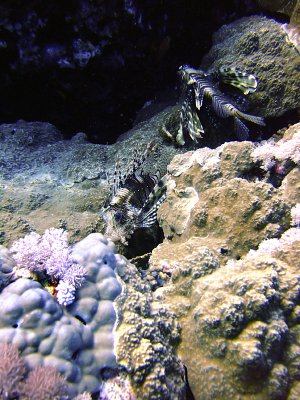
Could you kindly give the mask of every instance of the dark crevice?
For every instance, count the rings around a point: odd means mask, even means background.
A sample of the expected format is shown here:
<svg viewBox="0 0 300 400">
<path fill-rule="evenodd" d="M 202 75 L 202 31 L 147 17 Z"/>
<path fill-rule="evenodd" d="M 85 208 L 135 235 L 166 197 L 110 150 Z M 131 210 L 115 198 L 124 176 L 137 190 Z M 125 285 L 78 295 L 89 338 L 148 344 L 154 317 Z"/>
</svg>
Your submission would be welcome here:
<svg viewBox="0 0 300 400">
<path fill-rule="evenodd" d="M 140 260 L 139 264 L 143 265 L 146 264 L 153 249 L 163 242 L 164 237 L 162 229 L 156 224 L 150 228 L 141 228 L 136 230 L 128 241 L 128 245 L 124 251 L 124 256 L 129 259 L 138 259 Z"/>
<path fill-rule="evenodd" d="M 1 59 L 0 74 L 2 83 L 0 101 L 0 122 L 14 122 L 19 119 L 47 121 L 57 126 L 67 139 L 80 131 L 86 132 L 90 140 L 97 143 L 113 143 L 119 135 L 131 128 L 137 113 L 147 101 L 154 101 L 161 92 L 172 91 L 177 84 L 177 69 L 183 62 L 199 67 L 202 58 L 212 45 L 212 35 L 221 26 L 245 16 L 262 13 L 254 0 L 241 3 L 235 0 L 225 2 L 214 0 L 206 5 L 195 0 L 180 0 L 176 2 L 169 0 L 133 1 L 95 1 L 79 0 L 45 3 L 40 0 L 32 0 L 26 3 L 17 0 L 10 2 L 4 0 L 0 6 L 0 55 Z M 96 54 L 84 62 L 89 43 Z M 83 50 L 78 51 L 83 42 Z M 127 8 L 130 2 L 132 9 Z"/>
<path fill-rule="evenodd" d="M 77 319 L 83 324 L 86 325 L 86 321 L 80 316 L 76 314 L 75 317 Z"/>
</svg>

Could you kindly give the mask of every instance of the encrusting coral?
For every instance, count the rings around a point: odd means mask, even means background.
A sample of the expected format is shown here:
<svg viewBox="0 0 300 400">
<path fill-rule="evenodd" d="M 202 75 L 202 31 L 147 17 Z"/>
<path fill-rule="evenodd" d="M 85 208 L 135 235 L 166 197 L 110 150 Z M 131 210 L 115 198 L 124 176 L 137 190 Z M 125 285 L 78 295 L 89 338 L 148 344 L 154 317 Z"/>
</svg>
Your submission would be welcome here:
<svg viewBox="0 0 300 400">
<path fill-rule="evenodd" d="M 121 294 L 116 300 L 119 321 L 116 331 L 116 357 L 119 364 L 129 372 L 130 382 L 137 399 L 142 400 L 154 399 L 169 400 L 184 400 L 186 395 L 186 383 L 184 379 L 184 368 L 175 351 L 180 340 L 180 326 L 176 319 L 176 315 L 168 311 L 161 303 L 157 308 L 153 303 L 152 294 L 147 283 L 141 279 L 135 266 L 127 263 L 125 257 L 119 256 L 118 267 L 118 273 L 125 285 Z"/>
</svg>

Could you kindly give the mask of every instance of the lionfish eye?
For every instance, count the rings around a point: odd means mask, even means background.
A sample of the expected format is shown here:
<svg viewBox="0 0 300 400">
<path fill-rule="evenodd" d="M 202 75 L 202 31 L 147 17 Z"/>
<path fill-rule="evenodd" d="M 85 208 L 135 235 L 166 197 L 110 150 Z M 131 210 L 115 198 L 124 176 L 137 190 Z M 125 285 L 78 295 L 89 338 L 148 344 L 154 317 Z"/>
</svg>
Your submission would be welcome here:
<svg viewBox="0 0 300 400">
<path fill-rule="evenodd" d="M 120 224 L 124 224 L 125 222 L 125 218 L 123 212 L 119 211 L 117 211 L 114 216 L 115 221 Z"/>
</svg>

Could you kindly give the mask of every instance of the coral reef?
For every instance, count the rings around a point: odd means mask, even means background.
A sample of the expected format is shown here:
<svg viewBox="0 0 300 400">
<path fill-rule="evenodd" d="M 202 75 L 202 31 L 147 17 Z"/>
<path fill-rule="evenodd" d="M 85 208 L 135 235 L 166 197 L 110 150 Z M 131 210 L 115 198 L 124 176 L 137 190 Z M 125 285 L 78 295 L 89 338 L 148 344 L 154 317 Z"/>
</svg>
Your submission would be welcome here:
<svg viewBox="0 0 300 400">
<path fill-rule="evenodd" d="M 0 316 L 0 341 L 4 343 L 11 343 L 18 348 L 30 369 L 40 366 L 53 367 L 65 377 L 73 395 L 77 392 L 88 391 L 92 393 L 99 391 L 101 380 L 99 375 L 102 368 L 106 367 L 115 368 L 116 362 L 113 348 L 114 344 L 113 331 L 116 319 L 116 313 L 113 303 L 121 290 L 121 286 L 116 277 L 114 271 L 116 264 L 113 245 L 108 242 L 101 234 L 92 234 L 75 246 L 72 253 L 72 258 L 85 267 L 87 273 L 84 285 L 76 291 L 74 304 L 64 309 L 60 306 L 54 297 L 37 282 L 24 278 L 19 278 L 4 288 L 0 294 L 0 300 L 3 305 Z"/>
<path fill-rule="evenodd" d="M 62 308 L 51 294 L 36 281 L 25 278 L 19 278 L 5 287 L 0 294 L 0 301 L 3 305 L 0 317 L 0 342 L 12 344 L 17 347 L 30 370 L 40 367 L 54 368 L 65 377 L 71 396 L 87 391 L 93 394 L 101 390 L 101 396 L 105 399 L 112 391 L 117 395 L 121 391 L 124 399 L 143 399 L 156 398 L 168 400 L 175 399 L 184 400 L 186 383 L 183 378 L 183 367 L 175 352 L 180 338 L 180 329 L 174 315 L 161 307 L 157 309 L 152 309 L 152 293 L 149 285 L 142 280 L 136 267 L 128 263 L 124 257 L 115 254 L 114 244 L 95 232 L 73 246 L 71 258 L 86 269 L 85 281 L 75 294 L 75 300 L 70 306 Z M 35 376 L 41 370 L 37 370 L 28 378 L 38 380 Z M 114 371 L 114 377 L 105 377 L 107 371 Z M 28 393 L 30 384 L 23 386 Z M 122 374 L 117 373 L 121 367 Z M 3 261 L 3 268 L 7 264 Z"/>
<path fill-rule="evenodd" d="M 0 244 L 11 245 L 13 241 L 32 231 L 42 234 L 50 226 L 67 229 L 70 234 L 70 243 L 83 239 L 91 232 L 105 232 L 105 223 L 99 213 L 110 195 L 107 180 L 113 181 L 115 160 L 119 159 L 121 165 L 126 167 L 134 158 L 134 149 L 146 147 L 153 140 L 157 145 L 158 149 L 155 155 L 145 166 L 145 172 L 154 175 L 158 170 L 162 177 L 165 173 L 167 165 L 175 154 L 194 148 L 189 144 L 183 149 L 179 149 L 166 142 L 159 132 L 171 115 L 175 132 L 179 122 L 178 106 L 163 109 L 167 102 L 153 104 L 143 110 L 137 119 L 139 123 L 131 130 L 121 136 L 116 143 L 110 146 L 88 143 L 87 138 L 83 133 L 79 133 L 70 140 L 63 140 L 62 134 L 50 124 L 44 123 L 19 121 L 14 124 L 3 124 L 0 128 L 0 204 L 1 210 L 0 231 Z M 286 34 L 282 30 L 282 25 L 272 20 L 260 17 L 250 17 L 225 26 L 215 36 L 215 43 L 200 67 L 209 73 L 215 71 L 221 66 L 239 67 L 258 77 L 257 92 L 249 94 L 249 108 L 247 112 L 257 115 L 280 115 L 289 110 L 293 110 L 298 107 L 299 92 L 298 85 L 298 56 L 291 45 L 286 42 Z M 216 139 L 209 131 L 201 141 L 201 145 L 214 147 L 225 141 L 227 137 L 221 128 Z M 247 43 L 249 35 L 255 36 L 253 40 L 259 42 L 251 54 L 245 54 L 246 49 L 251 49 Z M 118 247 L 118 252 L 124 252 L 124 247 L 121 243 Z M 231 123 L 229 138 L 234 137 Z M 175 97 L 173 92 L 171 96 L 174 104 Z M 256 136 L 260 134 L 257 129 Z"/>
<path fill-rule="evenodd" d="M 295 371 L 299 358 L 299 281 L 300 231 L 297 225 L 300 194 L 299 142 L 300 123 L 289 128 L 280 140 L 272 139 L 261 144 L 246 142 L 227 143 L 215 149 L 205 148 L 174 157 L 169 167 L 167 198 L 157 214 L 167 239 L 152 252 L 148 274 L 159 269 L 168 268 L 170 277 L 162 287 L 155 287 L 154 294 L 157 308 L 163 304 L 165 308 L 176 315 L 181 327 L 181 341 L 177 351 L 188 370 L 189 384 L 196 399 L 242 399 L 257 398 L 264 399 L 295 398 L 299 385 L 299 377 Z"/>
<path fill-rule="evenodd" d="M 164 109 L 165 104 L 154 103 L 143 110 L 136 126 L 110 146 L 89 143 L 85 134 L 79 133 L 68 140 L 49 123 L 21 122 L 0 125 L 0 243 L 11 247 L 11 252 L 0 246 L 0 359 L 0 397 L 45 398 L 82 400 L 97 396 L 101 399 L 158 400 L 185 400 L 190 397 L 199 400 L 298 399 L 300 391 L 300 293 L 299 289 L 300 221 L 300 123 L 264 142 L 223 142 L 235 136 L 231 125 L 228 132 L 215 125 L 200 144 L 211 146 L 196 150 L 193 142 L 179 148 L 166 142 L 159 132 L 167 118 L 172 128 L 180 123 L 180 104 Z M 191 93 L 195 104 L 201 104 L 200 90 L 206 88 L 205 101 L 220 116 L 261 117 L 276 117 L 289 112 L 294 115 L 299 107 L 299 55 L 293 41 L 296 35 L 293 25 L 286 26 L 264 17 L 252 16 L 223 26 L 215 35 L 213 46 L 197 70 L 187 68 L 187 86 L 192 76 L 198 83 Z M 105 222 L 100 211 L 110 198 L 110 206 L 126 200 L 126 211 L 132 212 L 132 194 L 126 185 L 126 170 L 135 160 L 136 149 L 145 149 L 153 141 L 158 148 L 143 164 L 143 173 L 134 176 L 146 192 L 143 178 L 168 173 L 166 202 L 159 209 L 158 220 L 165 237 L 162 243 L 153 250 L 148 264 L 144 253 L 137 253 L 142 271 L 115 252 L 124 251 L 125 235 L 122 229 L 118 246 L 98 232 L 105 232 Z M 82 29 L 88 33 L 94 25 L 96 36 L 105 29 L 91 11 L 101 3 L 108 14 L 112 9 L 108 2 L 79 0 L 84 16 L 92 25 L 78 27 L 78 35 L 68 37 L 63 47 L 58 43 L 40 43 L 45 49 L 43 61 L 66 71 L 61 65 L 92 72 L 102 51 L 101 43 L 81 38 Z M 243 69 L 252 82 L 248 105 L 235 108 L 206 82 L 221 67 L 228 71 Z M 120 1 L 115 16 L 126 15 L 137 29 L 150 29 L 146 21 L 152 18 L 137 7 L 137 1 Z M 24 24 L 11 26 L 11 37 L 29 39 L 28 33 L 43 30 L 43 21 L 35 14 L 25 14 Z M 94 88 L 126 62 L 113 52 Z M 15 68 L 36 66 L 38 50 L 31 39 L 33 53 L 23 53 Z M 109 19 L 103 48 L 115 39 L 112 29 L 115 25 Z M 108 81 L 101 94 L 91 96 L 102 100 L 109 96 L 113 85 Z M 156 215 L 149 206 L 146 222 L 137 226 L 149 226 Z M 0 17 L 0 26 L 9 32 L 9 15 Z M 67 99 L 66 89 L 55 86 L 58 96 Z M 159 237 L 153 232 L 146 236 L 140 235 L 139 239 L 147 244 L 150 236 Z M 200 65 L 201 56 L 193 54 L 192 65 Z M 64 230 L 70 231 L 70 243 L 77 243 L 70 249 Z M 133 93 L 126 89 L 125 100 L 139 88 L 137 79 Z M 168 36 L 166 30 L 158 34 L 160 41 Z M 113 114 L 119 111 L 119 103 L 109 110 Z M 192 137 L 198 137 L 203 119 Z M 88 133 L 96 140 L 100 139 L 101 129 L 95 135 Z M 130 237 L 135 247 L 139 234 Z M 115 185 L 114 174 L 120 177 L 120 184 Z M 116 159 L 121 167 L 118 173 L 115 169 Z M 53 283 L 52 290 L 46 288 L 45 283 Z M 5 44 L 0 37 L 0 53 Z M 218 87 L 222 94 L 224 81 Z M 26 269 L 30 276 L 21 276 Z M 295 21 L 296 6 L 292 14 Z"/>
</svg>

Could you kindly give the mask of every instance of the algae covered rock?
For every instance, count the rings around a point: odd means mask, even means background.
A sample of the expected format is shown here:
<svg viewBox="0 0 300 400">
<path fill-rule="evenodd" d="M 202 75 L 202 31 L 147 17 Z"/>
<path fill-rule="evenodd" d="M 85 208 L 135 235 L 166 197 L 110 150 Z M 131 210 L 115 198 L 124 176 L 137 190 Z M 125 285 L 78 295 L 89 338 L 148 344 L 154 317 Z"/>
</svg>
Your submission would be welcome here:
<svg viewBox="0 0 300 400">
<path fill-rule="evenodd" d="M 222 66 L 235 66 L 255 75 L 258 80 L 258 86 L 256 92 L 250 95 L 251 111 L 254 115 L 269 117 L 278 117 L 287 111 L 299 108 L 300 91 L 299 87 L 300 71 L 299 67 L 300 63 L 299 53 L 289 38 L 284 25 L 265 17 L 251 16 L 223 26 L 214 34 L 212 48 L 202 61 L 201 68 L 210 72 Z"/>
<path fill-rule="evenodd" d="M 0 208 L 1 212 L 0 229 L 0 244 L 8 245 L 27 233 L 34 231 L 41 233 L 51 226 L 67 229 L 72 243 L 82 239 L 92 232 L 104 232 L 105 224 L 99 212 L 110 195 L 110 185 L 112 185 L 115 166 L 117 158 L 120 162 L 122 174 L 126 172 L 128 166 L 134 159 L 136 149 L 144 150 L 150 142 L 155 142 L 158 146 L 158 150 L 144 167 L 145 172 L 155 175 L 159 170 L 161 175 L 165 174 L 168 163 L 178 151 L 174 147 L 163 144 L 163 140 L 158 133 L 158 128 L 167 111 L 164 111 L 148 120 L 140 123 L 111 146 L 89 143 L 85 134 L 79 133 L 70 140 L 63 140 L 62 135 L 54 126 L 48 123 L 19 121 L 13 124 L 0 124 Z"/>
</svg>

